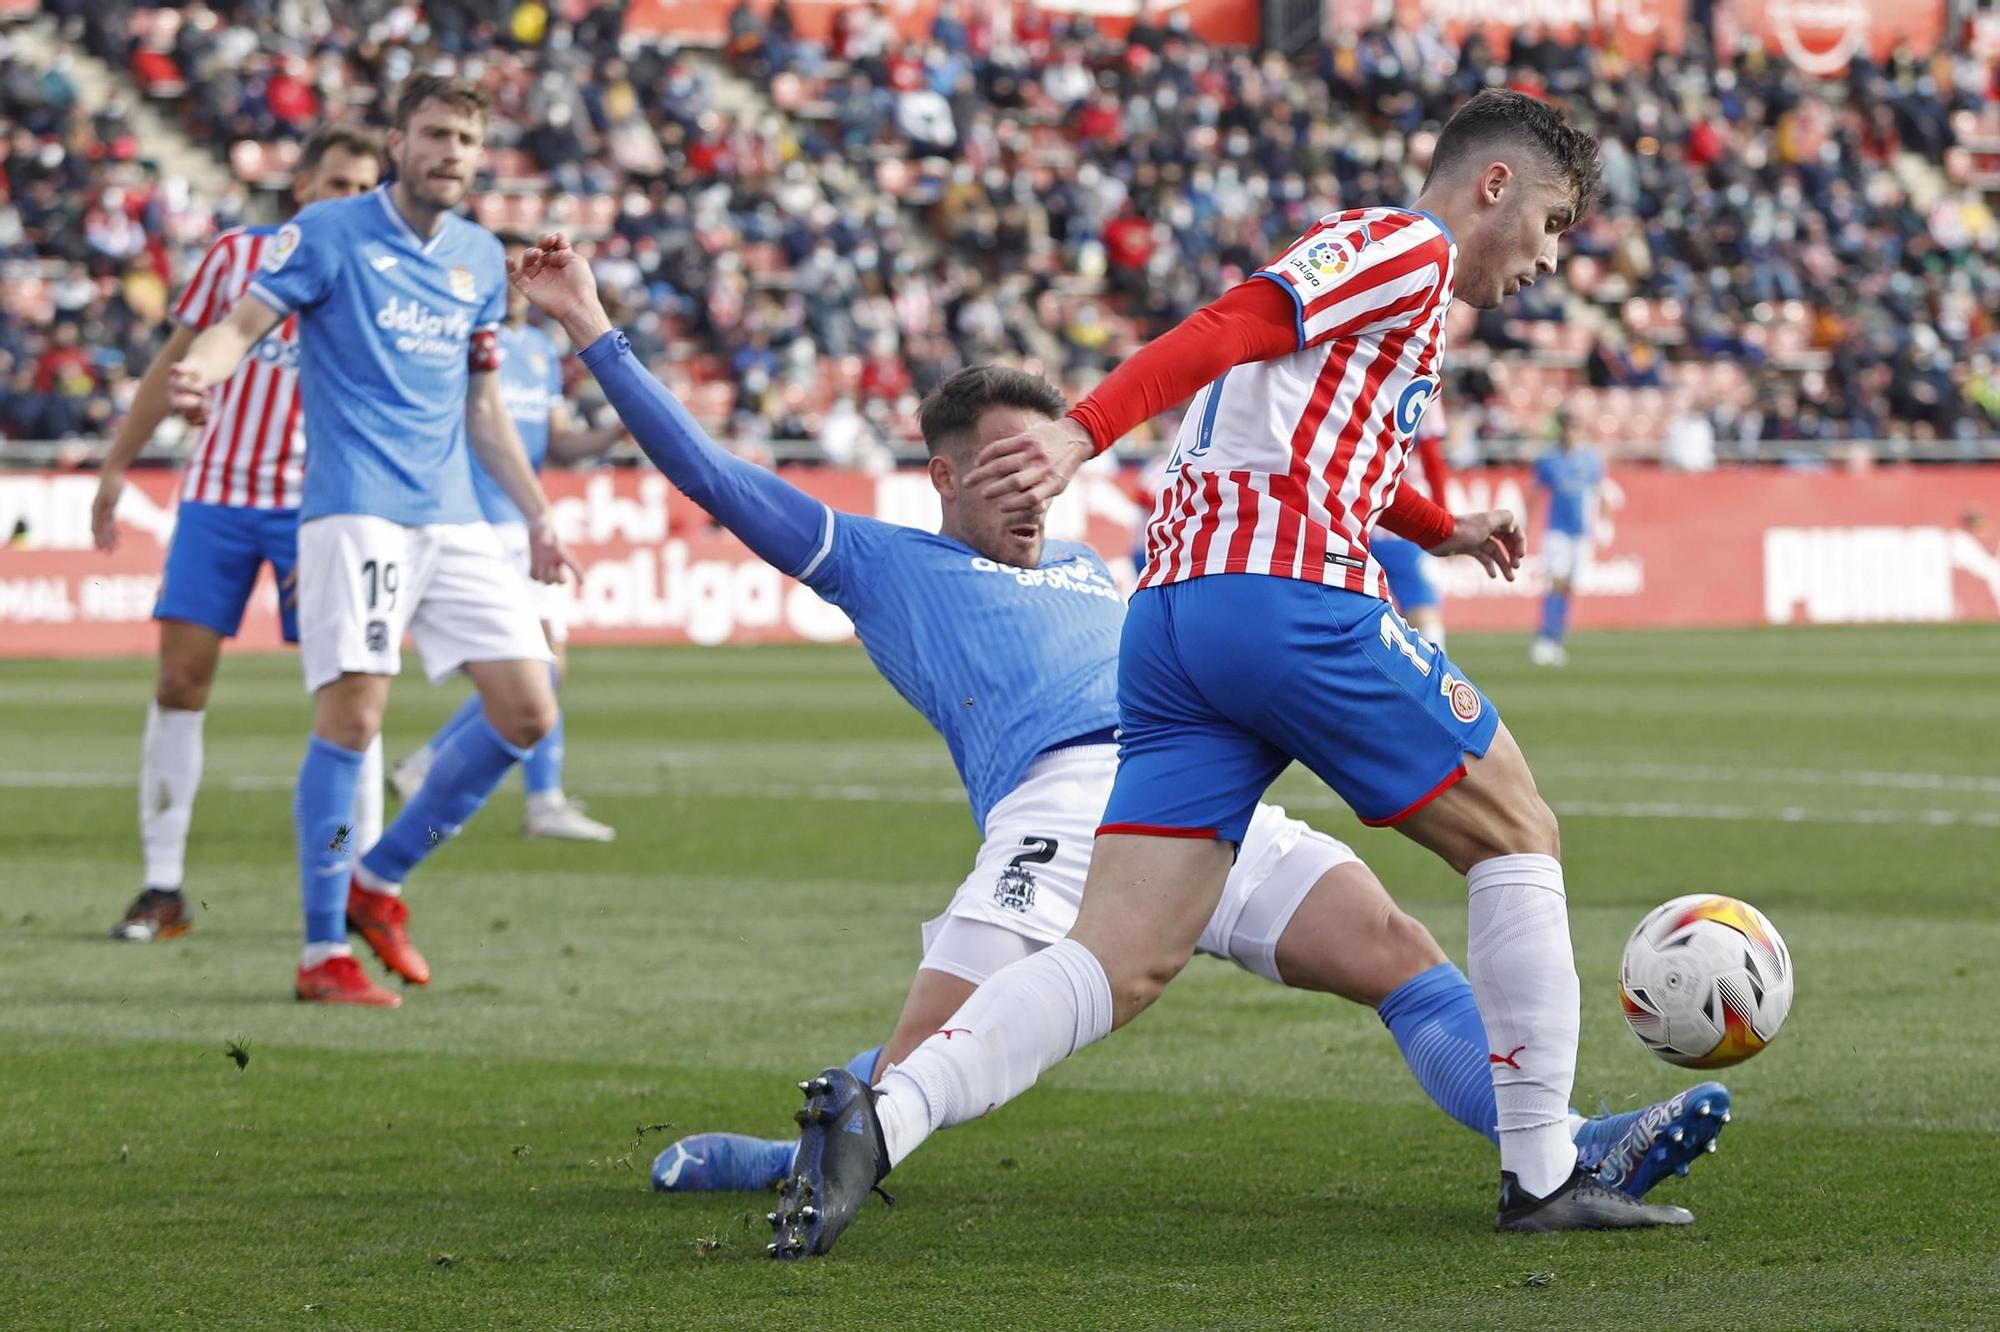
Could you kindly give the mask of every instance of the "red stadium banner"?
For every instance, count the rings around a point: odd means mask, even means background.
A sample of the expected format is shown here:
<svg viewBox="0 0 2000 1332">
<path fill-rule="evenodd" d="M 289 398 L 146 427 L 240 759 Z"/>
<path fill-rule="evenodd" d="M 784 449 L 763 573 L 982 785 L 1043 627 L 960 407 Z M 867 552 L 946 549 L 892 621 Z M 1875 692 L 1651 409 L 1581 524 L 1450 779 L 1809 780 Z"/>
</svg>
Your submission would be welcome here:
<svg viewBox="0 0 2000 1332">
<path fill-rule="evenodd" d="M 2000 535 L 1967 516 L 1975 497 L 1986 496 L 1989 521 L 2000 519 L 2000 464 L 1833 473 L 1750 469 L 1684 476 L 1645 468 L 1614 468 L 1603 491 L 1594 559 L 1581 581 L 1573 615 L 1580 628 L 2000 620 Z M 569 588 L 572 640 L 581 643 L 717 643 L 845 641 L 853 632 L 844 615 L 763 564 L 655 473 L 621 470 L 551 474 L 546 480 L 562 531 L 577 555 L 584 577 Z M 0 550 L 0 657 L 71 657 L 151 653 L 157 637 L 149 618 L 173 521 L 174 479 L 168 472 L 135 474 L 120 511 L 121 541 L 114 554 L 93 550 L 88 515 L 96 477 L 82 473 L 0 473 L 0 534 L 22 527 L 26 535 Z M 1051 512 L 1052 533 L 1092 541 L 1129 587 L 1131 543 L 1142 513 L 1109 469 L 1086 472 Z M 1439 565 L 1452 630 L 1531 630 L 1543 583 L 1533 540 L 1527 574 L 1516 583 L 1494 582 L 1466 558 Z M 937 501 L 923 472 L 880 477 L 803 468 L 787 476 L 830 505 L 912 525 L 934 527 Z M 1532 498 L 1523 469 L 1497 469 L 1453 478 L 1454 508 L 1527 507 Z M 266 580 L 256 591 L 238 648 L 278 647 L 275 591 Z"/>
<path fill-rule="evenodd" d="M 1772 624 L 1997 620 L 2000 611 L 2000 464 L 1885 468 L 1853 474 L 1753 468 L 1693 475 L 1614 467 L 1602 489 L 1594 539 L 1595 553 L 1573 599 L 1573 625 L 1584 628 L 1652 628 Z M 1531 480 L 1525 469 L 1496 469 L 1452 478 L 1450 498 L 1454 510 L 1501 507 L 1530 512 L 1530 554 L 1525 576 L 1513 583 L 1492 580 L 1468 558 L 1441 562 L 1450 630 L 1531 630 L 1543 590 Z"/>
<path fill-rule="evenodd" d="M 1786 57 L 1802 71 L 1822 78 L 1842 75 L 1854 57 L 1865 52 L 1877 60 L 1886 60 L 1898 46 L 1906 46 L 1921 57 L 1937 49 L 1946 35 L 1948 17 L 1946 0 L 1737 0 L 1718 8 L 1718 34 L 1723 50 L 1731 49 L 1738 35 L 1746 32 L 1760 39 L 1768 52 Z"/>
<path fill-rule="evenodd" d="M 1517 35 L 1540 32 L 1564 44 L 1588 43 L 1595 46 L 1612 40 L 1629 59 L 1645 60 L 1660 51 L 1680 52 L 1684 45 L 1686 26 L 1686 0 L 1392 0 L 1399 23 L 1412 28 L 1434 23 L 1453 44 L 1461 43 L 1472 31 L 1483 27 L 1490 43 L 1503 52 Z M 1352 25 L 1357 14 L 1369 24 L 1385 9 L 1364 0 L 1329 0 L 1328 21 L 1330 26 Z"/>
<path fill-rule="evenodd" d="M 1186 12 L 1193 30 L 1207 42 L 1223 45 L 1254 45 L 1261 35 L 1261 6 L 1252 0 L 1015 0 L 1011 3 L 988 3 L 998 22 L 1010 20 L 1014 11 L 1028 7 L 1055 18 L 1086 18 L 1108 35 L 1123 36 L 1142 12 L 1162 24 L 1176 12 Z M 727 42 L 728 16 L 735 7 L 734 0 L 632 0 L 626 12 L 625 31 L 637 35 L 717 45 Z M 840 11 L 858 8 L 854 0 L 793 0 L 791 8 L 799 37 L 828 43 Z M 927 41 L 939 8 L 937 0 L 887 0 L 882 9 L 904 41 Z M 974 5 L 963 1 L 957 6 L 960 21 L 970 18 Z M 758 12 L 768 12 L 768 5 L 759 4 Z"/>
</svg>

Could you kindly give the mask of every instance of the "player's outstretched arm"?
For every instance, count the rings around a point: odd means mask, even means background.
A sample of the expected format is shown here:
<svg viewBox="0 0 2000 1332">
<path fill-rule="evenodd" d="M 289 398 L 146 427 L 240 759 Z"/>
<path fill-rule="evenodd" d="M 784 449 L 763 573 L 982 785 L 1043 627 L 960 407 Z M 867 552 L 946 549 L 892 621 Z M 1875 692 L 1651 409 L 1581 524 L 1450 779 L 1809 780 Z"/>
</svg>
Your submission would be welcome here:
<svg viewBox="0 0 2000 1332">
<path fill-rule="evenodd" d="M 642 365 L 603 309 L 587 264 L 560 235 L 551 235 L 510 264 L 510 279 L 538 308 L 560 322 L 642 451 L 676 486 L 748 545 L 758 556 L 787 574 L 797 574 L 819 557 L 828 530 L 825 506 L 770 472 L 729 454 L 713 441 L 686 410 Z"/>
<path fill-rule="evenodd" d="M 1084 461 L 1105 450 L 1135 426 L 1187 398 L 1227 370 L 1239 364 L 1286 354 L 1299 350 L 1299 327 L 1293 302 L 1275 283 L 1257 279 L 1242 283 L 1127 359 L 1063 419 L 992 443 L 982 450 L 966 481 L 1009 512 L 1038 511 L 1063 489 Z"/>
<path fill-rule="evenodd" d="M 118 540 L 115 512 L 124 488 L 126 473 L 162 423 L 171 413 L 169 377 L 173 367 L 183 358 L 198 335 L 196 330 L 185 325 L 177 325 L 142 377 L 132 405 L 115 434 L 111 448 L 101 465 L 100 482 L 92 504 L 92 530 L 96 548 L 107 552 L 115 549 Z"/>
<path fill-rule="evenodd" d="M 209 327 L 192 340 L 183 357 L 168 370 L 170 408 L 195 424 L 206 419 L 211 389 L 230 378 L 247 353 L 280 323 L 284 315 L 253 294 L 240 299 L 225 319 Z"/>
</svg>

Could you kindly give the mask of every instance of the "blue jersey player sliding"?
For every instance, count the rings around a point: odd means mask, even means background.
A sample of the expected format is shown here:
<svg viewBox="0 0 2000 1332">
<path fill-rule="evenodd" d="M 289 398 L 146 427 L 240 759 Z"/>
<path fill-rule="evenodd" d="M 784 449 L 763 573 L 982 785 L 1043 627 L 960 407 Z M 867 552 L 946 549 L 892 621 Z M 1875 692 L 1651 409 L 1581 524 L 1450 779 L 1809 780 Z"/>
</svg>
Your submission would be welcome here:
<svg viewBox="0 0 2000 1332">
<path fill-rule="evenodd" d="M 1532 1231 L 1690 1224 L 1688 1211 L 1634 1198 L 1627 1182 L 1579 1166 L 1569 1119 L 1581 1018 L 1556 820 L 1495 708 L 1445 654 L 1415 635 L 1387 603 L 1368 537 L 1378 523 L 1438 554 L 1466 553 L 1511 578 L 1524 551 L 1512 513 L 1451 514 L 1398 485 L 1425 407 L 1440 386 L 1445 316 L 1454 299 L 1489 308 L 1556 268 L 1558 238 L 1588 209 L 1598 187 L 1597 145 L 1544 102 L 1508 90 L 1478 92 L 1443 127 L 1415 204 L 1330 212 L 1263 268 L 1124 362 L 1067 416 L 987 445 L 963 484 L 986 493 L 1017 523 L 1032 523 L 1085 460 L 1152 415 L 1192 395 L 1148 536 L 1148 563 L 1129 608 L 1118 663 L 1119 759 L 1076 923 L 1064 939 L 1003 969 L 871 1089 L 837 1066 L 807 1081 L 801 1145 L 775 1214 L 778 1258 L 828 1252 L 877 1183 L 936 1130 L 979 1116 L 1027 1091 L 1048 1067 L 1136 1018 L 1185 965 L 1220 899 L 1262 791 L 1294 760 L 1311 770 L 1367 821 L 1395 827 L 1468 877 L 1468 974 L 1489 1043 L 1500 1157 L 1498 1229 Z M 1707 1142 L 1725 1100 L 1721 1088 L 1690 1103 L 1655 1153 Z"/>
<path fill-rule="evenodd" d="M 546 333 L 527 321 L 528 301 L 510 286 L 507 299 L 507 320 L 499 330 L 501 390 L 531 466 L 538 474 L 546 461 L 573 463 L 601 454 L 626 436 L 623 427 L 577 427 L 565 407 L 561 356 Z M 520 766 L 526 791 L 523 830 L 528 836 L 607 843 L 616 837 L 613 828 L 586 815 L 564 792 L 565 729 L 560 712 L 554 728 L 535 746 Z M 510 561 L 526 576 L 530 558 L 528 525 L 503 488 L 475 457 L 473 478 L 482 511 L 495 530 Z M 402 799 L 413 800 L 453 732 L 482 714 L 481 700 L 475 692 L 423 746 L 394 765 L 390 777 Z M 554 662 L 551 678 L 559 691 L 566 673 L 566 603 L 558 588 L 536 583 L 530 588 Z M 526 243 L 510 238 L 506 250 L 511 259 L 527 249 Z"/>
<path fill-rule="evenodd" d="M 532 576 L 556 582 L 570 566 L 504 401 L 498 378 L 498 330 L 505 308 L 505 259 L 499 239 L 454 213 L 478 171 L 487 124 L 486 97 L 473 83 L 420 72 L 399 89 L 388 144 L 396 182 L 369 194 L 306 208 L 267 248 L 258 277 L 229 317 L 197 338 L 172 375 L 174 407 L 193 415 L 251 347 L 289 314 L 298 315 L 304 414 L 311 452 L 300 511 L 298 601 L 302 665 L 316 715 L 293 802 L 307 939 L 294 989 L 300 1000 L 395 1007 L 401 997 L 370 982 L 350 953 L 347 928 L 354 926 L 388 967 L 413 985 L 428 983 L 430 967 L 409 941 L 400 887 L 411 870 L 476 812 L 507 771 L 549 733 L 557 719 L 545 638 L 474 492 L 467 441 L 528 522 Z M 422 790 L 357 863 L 351 828 L 362 753 L 378 733 L 405 631 L 412 636 L 433 681 L 463 668 L 484 700 L 484 714 L 453 734 Z"/>
<path fill-rule="evenodd" d="M 846 611 L 877 668 L 945 737 L 983 837 L 976 861 L 944 914 L 924 926 L 924 956 L 890 1040 L 849 1060 L 850 1076 L 866 1084 L 935 1033 L 989 976 L 1056 943 L 1076 920 L 1090 839 L 1113 783 L 1116 657 L 1126 612 L 1100 556 L 1084 544 L 1046 541 L 1038 518 L 1011 517 L 960 482 L 980 446 L 1059 416 L 1065 404 L 1053 386 L 1019 371 L 979 366 L 957 373 L 928 398 L 920 417 L 944 519 L 936 535 L 830 509 L 772 474 L 726 454 L 640 364 L 599 305 L 588 269 L 560 237 L 549 237 L 520 264 L 516 283 L 563 325 L 645 453 L 682 489 L 766 560 Z M 1449 1115 L 1490 1138 L 1496 1121 L 1485 1036 L 1469 984 L 1420 924 L 1395 908 L 1378 880 L 1347 847 L 1260 803 L 1196 948 L 1282 984 L 1334 993 L 1377 1008 L 1424 1088 Z M 767 1187 L 793 1168 L 795 1144 L 711 1132 L 675 1142 L 655 1162 L 655 1186 L 668 1190 Z M 1676 1112 L 1656 1110 L 1576 1122 L 1576 1154 L 1588 1164 L 1626 1174 L 1654 1148 L 1655 1127 Z"/>
</svg>

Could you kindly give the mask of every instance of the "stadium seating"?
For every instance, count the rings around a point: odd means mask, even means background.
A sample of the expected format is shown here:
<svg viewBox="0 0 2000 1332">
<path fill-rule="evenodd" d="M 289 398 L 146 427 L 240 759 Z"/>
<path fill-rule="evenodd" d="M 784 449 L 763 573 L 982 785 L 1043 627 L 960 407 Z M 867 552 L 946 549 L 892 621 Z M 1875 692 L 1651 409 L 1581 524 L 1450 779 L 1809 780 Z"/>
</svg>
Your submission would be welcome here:
<svg viewBox="0 0 2000 1332">
<path fill-rule="evenodd" d="M 426 26 L 407 9 L 341 3 L 277 29 L 234 0 L 166 9 L 109 0 L 73 18 L 86 43 L 221 155 L 248 190 L 282 187 L 315 107 L 386 119 L 379 90 L 413 65 L 453 59 L 481 72 L 500 113 L 474 216 L 498 232 L 563 228 L 599 244 L 597 266 L 643 350 L 711 424 L 757 439 L 808 440 L 835 398 L 855 396 L 882 433 L 907 442 L 915 398 L 960 363 L 998 355 L 1032 362 L 1079 392 L 1135 347 L 1237 279 L 1329 206 L 1413 194 L 1435 122 L 1496 73 L 1517 87 L 1564 89 L 1573 112 L 1606 138 L 1606 200 L 1571 238 L 1567 272 L 1496 318 L 1454 314 L 1452 403 L 1472 444 L 1540 439 L 1558 411 L 1614 452 L 1654 454 L 1669 409 L 1710 413 L 1733 457 L 1801 431 L 1797 403 L 1811 404 L 1808 440 L 1993 436 L 2000 232 L 1986 194 L 2000 185 L 2000 123 L 1992 68 L 1959 56 L 1948 77 L 1904 59 L 1822 86 L 1749 55 L 1717 70 L 1668 60 L 1629 68 L 1613 53 L 1525 45 L 1512 60 L 1392 28 L 1336 35 L 1296 59 L 1209 48 L 1171 25 L 1130 44 L 1060 20 L 1015 40 L 982 12 L 924 42 L 747 43 L 713 55 L 624 43 L 596 6 L 561 7 L 539 47 L 447 8 Z M 146 231 L 145 264 L 174 287 L 233 203 L 166 230 L 151 170 L 118 154 L 76 110 L 26 104 L 40 71 L 4 70 L 13 153 L 61 152 L 63 187 L 80 192 L 74 223 L 111 187 Z M 113 296 L 124 268 L 18 197 L 38 173 L 13 167 L 5 183 L 21 222 L 0 346 L 9 369 L 42 355 L 47 339 L 23 314 L 65 275 L 102 286 L 106 309 L 89 338 L 103 384 L 127 386 L 154 342 Z M 1924 386 L 1915 393 L 1855 371 L 1879 363 Z M 720 96 L 721 66 L 734 61 L 739 96 Z M 864 365 L 877 348 L 901 370 Z"/>
</svg>

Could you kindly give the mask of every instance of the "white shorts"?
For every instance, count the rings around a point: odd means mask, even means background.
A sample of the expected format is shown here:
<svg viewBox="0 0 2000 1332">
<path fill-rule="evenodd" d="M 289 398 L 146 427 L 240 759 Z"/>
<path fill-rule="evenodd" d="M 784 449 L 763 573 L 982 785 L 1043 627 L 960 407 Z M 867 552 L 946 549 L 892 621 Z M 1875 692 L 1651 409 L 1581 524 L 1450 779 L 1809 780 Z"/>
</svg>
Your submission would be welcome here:
<svg viewBox="0 0 2000 1332">
<path fill-rule="evenodd" d="M 1542 545 L 1543 570 L 1551 582 L 1566 582 L 1574 584 L 1582 578 L 1590 565 L 1593 553 L 1593 543 L 1588 536 L 1549 531 L 1544 533 Z"/>
<path fill-rule="evenodd" d="M 1116 771 L 1117 746 L 1106 744 L 1053 751 L 1037 759 L 1017 787 L 992 808 L 973 870 L 959 887 L 945 913 L 923 925 L 924 966 L 979 984 L 1001 965 L 1065 937 L 1077 917 L 1095 835 Z M 1278 939 L 1312 886 L 1330 869 L 1360 860 L 1348 846 L 1286 816 L 1281 807 L 1258 805 L 1220 901 L 1198 945 L 1198 951 L 1226 959 L 1272 981 L 1281 983 L 1274 958 Z"/>
<path fill-rule="evenodd" d="M 516 569 L 528 587 L 530 603 L 541 622 L 547 627 L 547 637 L 552 644 L 567 642 L 567 620 L 568 600 L 562 586 L 535 581 L 531 576 L 531 553 L 527 523 L 508 522 L 492 524 L 505 556 Z"/>
<path fill-rule="evenodd" d="M 399 674 L 401 640 L 408 631 L 434 684 L 469 661 L 552 660 L 545 637 L 526 600 L 520 577 L 507 562 L 491 527 L 484 523 L 409 526 L 366 515 L 340 514 L 308 520 L 298 528 L 298 613 L 301 660 L 308 692 L 315 692 L 344 673 Z"/>
</svg>

